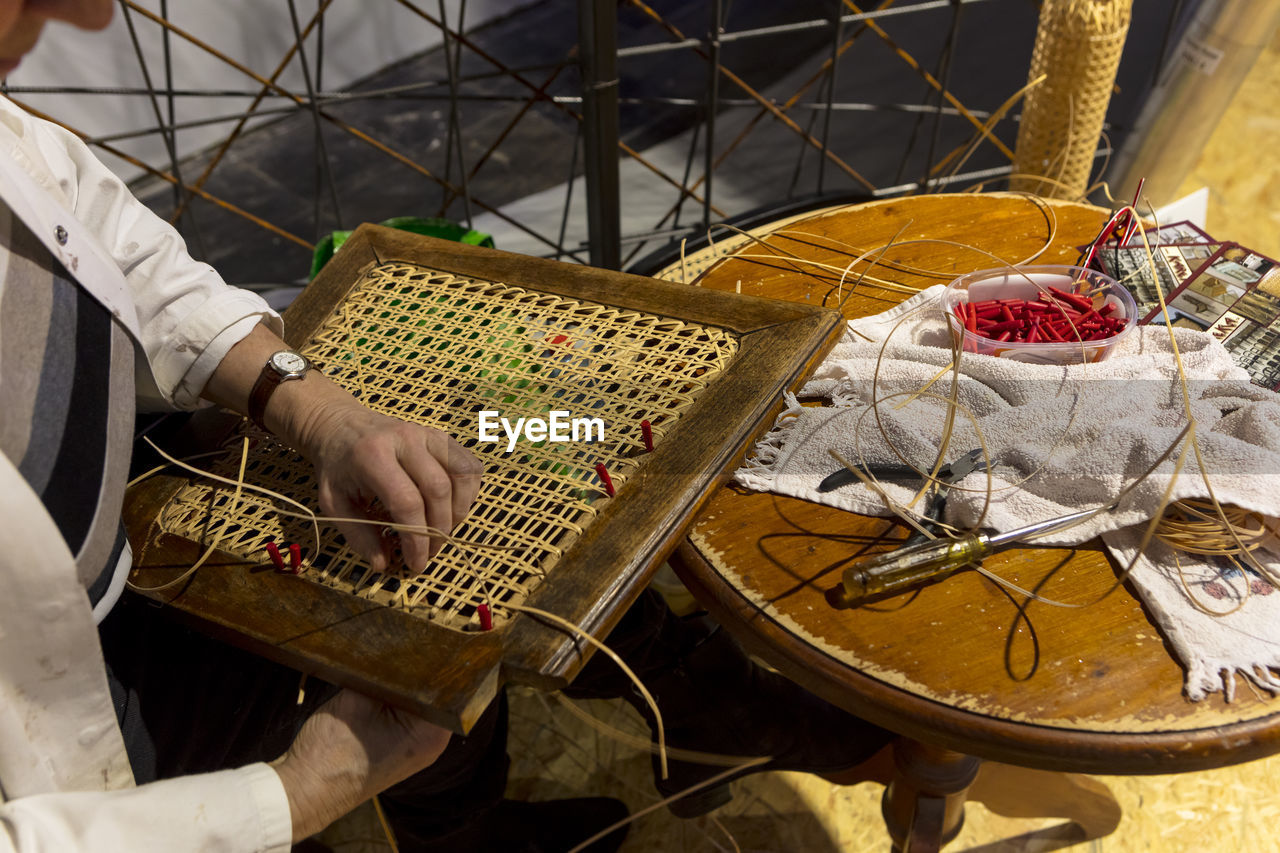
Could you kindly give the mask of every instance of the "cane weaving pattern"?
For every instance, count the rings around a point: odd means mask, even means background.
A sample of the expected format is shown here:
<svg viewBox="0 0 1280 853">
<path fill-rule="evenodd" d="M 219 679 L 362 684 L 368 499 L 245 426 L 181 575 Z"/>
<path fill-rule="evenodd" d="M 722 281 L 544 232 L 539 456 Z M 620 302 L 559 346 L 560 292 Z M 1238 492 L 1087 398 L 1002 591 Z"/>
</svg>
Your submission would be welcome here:
<svg viewBox="0 0 1280 853">
<path fill-rule="evenodd" d="M 730 364 L 738 348 L 736 336 L 723 329 L 448 273 L 400 261 L 371 266 L 301 351 L 372 409 L 447 431 L 485 463 L 485 480 L 469 517 L 453 534 L 461 542 L 447 544 L 420 575 L 373 572 L 344 547 L 336 530 L 322 525 L 319 554 L 310 522 L 277 514 L 275 499 L 245 490 L 232 507 L 233 488 L 200 480 L 185 486 L 160 514 L 159 530 L 218 547 L 247 562 L 266 564 L 266 543 L 302 543 L 306 578 L 409 611 L 452 629 L 475 628 L 477 604 L 522 603 L 554 569 L 559 558 L 593 521 L 608 500 L 594 466 L 603 462 L 618 490 L 647 458 L 640 423 L 649 420 L 655 447 L 704 388 Z M 319 512 L 316 483 L 306 460 L 252 427 L 245 427 L 252 439 L 244 482 L 280 492 Z M 495 443 L 477 441 L 482 410 L 495 411 L 514 424 L 519 417 L 548 419 L 552 409 L 604 421 L 604 440 L 562 442 L 518 440 L 512 452 L 502 428 Z M 239 463 L 241 439 L 237 434 L 212 470 L 234 480 Z M 504 621 L 506 610 L 494 608 L 495 628 Z M 472 547 L 475 542 L 507 548 Z"/>
</svg>

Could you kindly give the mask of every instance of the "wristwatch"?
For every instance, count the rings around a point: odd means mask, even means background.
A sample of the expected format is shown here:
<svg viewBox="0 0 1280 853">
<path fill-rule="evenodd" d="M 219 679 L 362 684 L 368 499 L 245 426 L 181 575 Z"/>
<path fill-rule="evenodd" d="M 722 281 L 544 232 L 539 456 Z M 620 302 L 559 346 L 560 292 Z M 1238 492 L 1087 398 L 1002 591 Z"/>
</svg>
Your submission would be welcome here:
<svg viewBox="0 0 1280 853">
<path fill-rule="evenodd" d="M 250 392 L 248 404 L 249 417 L 261 428 L 267 430 L 263 421 L 267 404 L 271 396 L 279 385 L 286 381 L 302 379 L 313 366 L 303 355 L 291 350 L 281 350 L 270 356 Z"/>
</svg>

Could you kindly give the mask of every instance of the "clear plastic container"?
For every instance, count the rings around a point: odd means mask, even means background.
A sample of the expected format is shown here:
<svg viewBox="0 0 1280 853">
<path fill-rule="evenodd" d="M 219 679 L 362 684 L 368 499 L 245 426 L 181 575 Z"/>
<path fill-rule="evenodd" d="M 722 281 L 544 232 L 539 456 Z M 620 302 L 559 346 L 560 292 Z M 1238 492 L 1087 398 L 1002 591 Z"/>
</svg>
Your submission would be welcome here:
<svg viewBox="0 0 1280 853">
<path fill-rule="evenodd" d="M 1023 362 L 1053 364 L 1069 364 L 1101 361 L 1109 356 L 1117 344 L 1131 332 L 1136 323 L 1137 306 L 1129 291 L 1109 276 L 1091 269 L 1062 265 L 1042 265 L 976 271 L 957 278 L 947 286 L 941 298 L 942 308 L 953 335 L 960 340 L 964 351 L 1006 358 Z M 954 311 L 955 305 L 997 299 L 1019 299 L 1034 301 L 1051 287 L 1070 293 L 1085 292 L 1104 296 L 1102 302 L 1095 301 L 1095 308 L 1107 303 L 1114 305 L 1110 315 L 1125 320 L 1122 330 L 1108 337 L 1095 340 L 1062 342 L 1000 342 L 965 329 Z"/>
</svg>

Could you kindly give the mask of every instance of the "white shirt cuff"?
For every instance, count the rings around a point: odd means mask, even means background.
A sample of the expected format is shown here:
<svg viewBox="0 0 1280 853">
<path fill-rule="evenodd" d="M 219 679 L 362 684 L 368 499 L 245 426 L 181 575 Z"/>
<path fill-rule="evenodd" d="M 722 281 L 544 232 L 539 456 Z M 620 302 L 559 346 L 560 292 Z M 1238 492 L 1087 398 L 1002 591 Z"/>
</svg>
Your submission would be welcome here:
<svg viewBox="0 0 1280 853">
<path fill-rule="evenodd" d="M 266 853 L 288 853 L 292 845 L 292 815 L 286 792 L 278 775 L 268 764 L 259 763 L 240 768 L 237 772 L 246 775 L 245 784 L 250 796 L 258 807 L 258 819 L 262 835 L 262 850 Z"/>
<path fill-rule="evenodd" d="M 256 294 L 241 290 L 227 290 L 206 301 L 198 312 L 193 312 L 171 336 L 167 346 L 157 354 L 151 366 L 157 383 L 161 390 L 172 388 L 171 397 L 173 404 L 180 409 L 195 409 L 200 403 L 200 395 L 219 364 L 230 350 L 250 333 L 264 318 L 278 335 L 282 332 L 282 324 L 278 314 L 270 309 Z M 199 353 L 192 360 L 191 352 Z"/>
</svg>

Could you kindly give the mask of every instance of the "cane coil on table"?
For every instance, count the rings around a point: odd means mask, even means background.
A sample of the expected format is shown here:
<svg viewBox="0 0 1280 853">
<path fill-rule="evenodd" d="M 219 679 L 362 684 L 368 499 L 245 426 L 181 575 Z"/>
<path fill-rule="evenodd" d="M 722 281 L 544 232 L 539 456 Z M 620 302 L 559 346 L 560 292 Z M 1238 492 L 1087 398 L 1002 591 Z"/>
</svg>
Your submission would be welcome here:
<svg viewBox="0 0 1280 853">
<path fill-rule="evenodd" d="M 735 334 L 716 327 L 453 274 L 404 261 L 371 266 L 301 351 L 372 409 L 449 432 L 484 461 L 487 475 L 471 514 L 424 572 L 406 579 L 369 570 L 353 556 L 333 529 L 322 527 L 320 553 L 305 555 L 307 579 L 404 609 L 453 630 L 475 625 L 477 604 L 522 603 L 555 568 L 558 559 L 592 522 L 606 496 L 594 466 L 602 462 L 619 488 L 647 459 L 639 422 L 649 420 L 655 445 L 733 358 L 738 346 Z M 218 541 L 218 547 L 247 561 L 263 562 L 268 541 L 313 543 L 310 522 L 277 514 L 271 498 L 246 492 L 231 508 L 232 488 L 195 481 L 181 490 L 157 519 L 160 530 L 198 542 Z M 478 442 L 480 411 L 494 410 L 514 424 L 519 416 L 547 419 L 552 409 L 604 421 L 604 441 L 530 442 L 522 437 L 510 454 L 501 428 L 497 443 Z M 318 509 L 317 486 L 306 460 L 248 425 L 252 439 L 245 481 L 278 492 Z M 239 434 L 212 471 L 233 478 L 240 461 Z M 500 627 L 507 611 L 495 607 L 495 625 Z M 467 547 L 476 543 L 504 548 Z"/>
<path fill-rule="evenodd" d="M 1078 198 L 1084 194 L 1090 175 L 1130 21 L 1132 0 L 1043 0 L 1028 81 L 1045 76 L 1044 82 L 1028 91 L 1018 131 L 1014 169 L 1016 175 L 1043 176 L 1046 180 L 1024 177 L 1011 181 L 1011 188 L 1056 198 Z"/>
<path fill-rule="evenodd" d="M 843 205 L 829 205 L 820 208 L 784 217 L 766 225 L 743 231 L 725 225 L 713 225 L 706 235 L 708 246 L 681 252 L 680 258 L 667 264 L 652 274 L 654 278 L 684 284 L 694 284 L 701 274 L 723 259 L 742 250 L 750 244 L 754 244 L 764 251 L 771 251 L 768 236 L 799 221 L 824 215 L 841 209 Z M 701 246 L 701 240 L 695 242 L 695 246 Z"/>
</svg>

